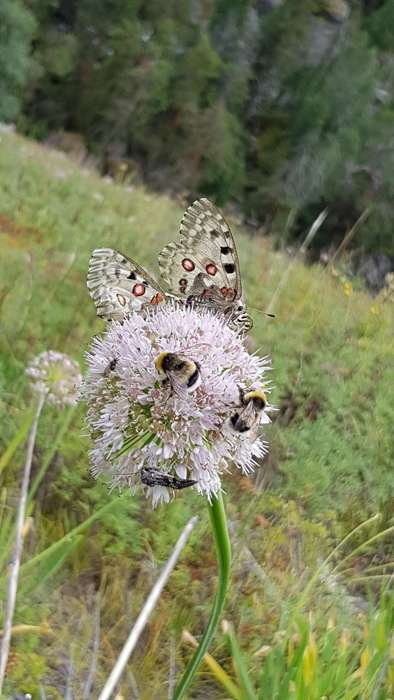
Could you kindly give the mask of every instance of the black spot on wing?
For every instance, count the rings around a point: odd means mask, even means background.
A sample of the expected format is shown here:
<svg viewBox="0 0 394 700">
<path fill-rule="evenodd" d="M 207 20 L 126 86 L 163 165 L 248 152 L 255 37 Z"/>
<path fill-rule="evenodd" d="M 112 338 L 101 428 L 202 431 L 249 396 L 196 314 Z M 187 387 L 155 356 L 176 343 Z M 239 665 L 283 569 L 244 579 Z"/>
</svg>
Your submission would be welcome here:
<svg viewBox="0 0 394 700">
<path fill-rule="evenodd" d="M 235 269 L 235 268 L 234 264 L 230 263 L 225 263 L 224 266 L 225 271 L 230 274 L 234 273 Z"/>
<path fill-rule="evenodd" d="M 221 246 L 220 250 L 222 255 L 227 255 L 233 252 L 231 247 L 227 246 Z"/>
<path fill-rule="evenodd" d="M 135 280 L 136 280 L 137 277 L 136 276 L 135 272 L 130 272 L 129 276 L 128 274 L 128 279 Z"/>
</svg>

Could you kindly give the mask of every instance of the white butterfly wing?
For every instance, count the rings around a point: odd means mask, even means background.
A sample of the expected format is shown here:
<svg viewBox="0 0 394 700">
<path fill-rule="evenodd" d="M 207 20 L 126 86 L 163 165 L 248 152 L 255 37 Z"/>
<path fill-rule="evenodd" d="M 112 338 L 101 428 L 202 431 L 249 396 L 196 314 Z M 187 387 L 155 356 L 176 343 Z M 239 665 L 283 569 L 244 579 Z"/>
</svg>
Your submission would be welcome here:
<svg viewBox="0 0 394 700">
<path fill-rule="evenodd" d="M 228 225 L 219 210 L 208 200 L 204 198 L 194 202 L 186 211 L 180 226 L 180 243 L 169 243 L 159 255 L 159 265 L 162 277 L 175 293 L 186 296 L 203 294 L 204 290 L 210 289 L 212 293 L 211 298 L 223 303 L 234 302 L 242 297 L 242 292 L 238 256 L 234 240 Z"/>
<path fill-rule="evenodd" d="M 93 251 L 89 264 L 87 279 L 87 287 L 97 309 L 97 315 L 108 320 L 121 320 L 132 311 L 140 311 L 144 306 L 164 303 L 167 297 L 151 275 L 131 259 L 117 251 L 109 248 L 101 248 Z"/>
</svg>

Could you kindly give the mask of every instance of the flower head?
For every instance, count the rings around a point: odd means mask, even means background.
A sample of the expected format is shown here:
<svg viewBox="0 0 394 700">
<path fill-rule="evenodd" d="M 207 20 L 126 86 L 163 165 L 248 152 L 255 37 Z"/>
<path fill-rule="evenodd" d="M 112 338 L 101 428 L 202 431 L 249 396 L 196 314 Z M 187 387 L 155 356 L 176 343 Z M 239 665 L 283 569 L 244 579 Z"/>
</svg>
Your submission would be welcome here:
<svg viewBox="0 0 394 700">
<path fill-rule="evenodd" d="M 93 473 L 106 475 L 112 486 L 128 485 L 133 491 L 142 487 L 155 503 L 169 500 L 171 492 L 167 485 L 141 483 L 141 476 L 146 473 L 163 474 L 178 479 L 194 480 L 197 491 L 211 497 L 221 489 L 221 474 L 233 463 L 244 472 L 251 472 L 256 459 L 266 453 L 266 444 L 253 431 L 239 432 L 232 428 L 231 417 L 239 408 L 243 391 L 262 387 L 264 373 L 268 368 L 268 360 L 248 353 L 240 336 L 228 328 L 223 317 L 203 308 L 167 304 L 144 314 L 134 314 L 122 322 L 112 322 L 103 337 L 94 338 L 87 357 L 89 368 L 83 384 L 82 395 L 88 402 L 87 420 L 94 445 L 91 454 Z M 265 407 L 259 414 L 256 423 L 269 422 Z M 171 362 L 164 363 L 162 353 L 171 353 Z M 172 360 L 178 353 L 183 361 L 178 365 Z M 198 382 L 190 376 L 196 371 L 201 375 Z"/>
<path fill-rule="evenodd" d="M 33 390 L 38 393 L 42 393 L 46 394 L 46 400 L 51 404 L 62 407 L 75 404 L 77 400 L 82 377 L 81 377 L 79 364 L 67 355 L 53 350 L 43 352 L 39 355 L 35 357 L 26 370 L 26 374 L 31 378 L 31 385 Z"/>
</svg>

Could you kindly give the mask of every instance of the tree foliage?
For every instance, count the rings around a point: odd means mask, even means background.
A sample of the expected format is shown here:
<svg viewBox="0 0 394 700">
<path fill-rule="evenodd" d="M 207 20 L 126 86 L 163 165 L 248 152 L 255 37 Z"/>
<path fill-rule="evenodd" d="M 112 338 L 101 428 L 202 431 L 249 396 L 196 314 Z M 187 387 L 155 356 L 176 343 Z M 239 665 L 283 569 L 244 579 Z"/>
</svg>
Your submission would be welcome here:
<svg viewBox="0 0 394 700">
<path fill-rule="evenodd" d="M 33 66 L 31 58 L 31 44 L 35 27 L 34 18 L 30 11 L 26 9 L 20 0 L 3 0 L 0 4 L 0 120 L 11 121 L 18 115 L 24 96 L 23 91 L 27 82 Z"/>
<path fill-rule="evenodd" d="M 24 126 L 38 134 L 61 128 L 82 133 L 89 146 L 98 154 L 112 150 L 139 163 L 147 180 L 156 187 L 207 194 L 221 203 L 235 198 L 247 215 L 283 238 L 296 237 L 324 206 L 331 212 L 317 242 L 336 243 L 367 207 L 371 211 L 356 239 L 367 249 L 380 249 L 393 254 L 392 170 L 394 163 L 394 14 L 391 0 L 358 3 L 341 0 L 242 0 L 175 0 L 165 3 L 136 0 L 49 0 L 32 4 L 38 27 L 33 58 L 42 70 L 24 101 Z M 14 70 L 25 76 L 28 68 L 27 53 L 19 52 L 17 62 L 7 61 L 6 77 Z M 9 16 L 18 12 L 19 4 L 6 1 Z M 26 12 L 21 10 L 19 25 Z"/>
</svg>

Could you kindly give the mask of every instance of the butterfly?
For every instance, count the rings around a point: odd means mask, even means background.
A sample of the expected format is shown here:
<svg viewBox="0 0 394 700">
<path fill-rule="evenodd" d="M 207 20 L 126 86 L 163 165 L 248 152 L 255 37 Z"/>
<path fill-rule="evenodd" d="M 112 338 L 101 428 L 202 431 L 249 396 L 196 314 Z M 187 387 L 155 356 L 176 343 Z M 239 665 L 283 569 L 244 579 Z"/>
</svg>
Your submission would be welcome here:
<svg viewBox="0 0 394 700">
<path fill-rule="evenodd" d="M 238 257 L 234 240 L 229 227 L 221 213 L 207 198 L 197 200 L 186 210 L 180 225 L 180 240 L 176 243 L 169 243 L 161 252 L 158 259 L 161 275 L 171 291 L 167 292 L 162 289 L 152 276 L 130 258 L 112 249 L 104 248 L 94 250 L 90 260 L 87 281 L 89 292 L 96 305 L 98 315 L 109 320 L 121 320 L 130 313 L 175 299 L 182 300 L 187 304 L 205 305 L 224 314 L 229 326 L 235 330 L 246 332 L 253 326 L 252 320 L 245 310 Z"/>
</svg>

